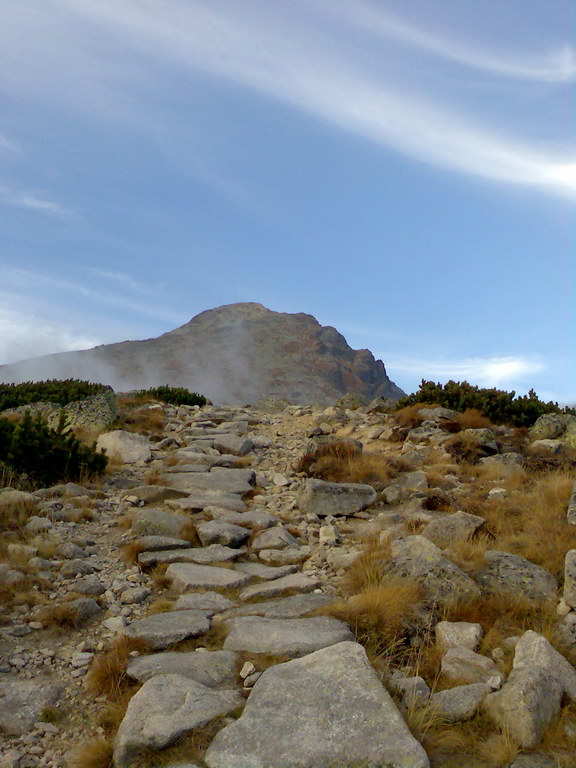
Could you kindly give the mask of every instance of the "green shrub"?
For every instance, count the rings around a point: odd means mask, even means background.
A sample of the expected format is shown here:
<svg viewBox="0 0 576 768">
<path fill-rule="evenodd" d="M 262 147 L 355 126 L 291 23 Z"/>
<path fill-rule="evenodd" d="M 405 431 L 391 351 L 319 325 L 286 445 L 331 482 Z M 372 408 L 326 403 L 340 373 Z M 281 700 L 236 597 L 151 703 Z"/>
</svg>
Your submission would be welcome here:
<svg viewBox="0 0 576 768">
<path fill-rule="evenodd" d="M 107 458 L 92 447 L 82 444 L 74 435 L 66 430 L 63 416 L 56 430 L 49 428 L 39 415 L 33 419 L 28 412 L 19 423 L 0 418 L 0 463 L 26 484 L 38 487 L 48 486 L 63 482 L 74 481 L 102 472 L 107 464 Z"/>
<path fill-rule="evenodd" d="M 183 387 L 161 386 L 140 391 L 135 395 L 138 397 L 150 397 L 156 400 L 175 405 L 192 405 L 204 406 L 207 402 L 205 397 L 197 393 L 194 393 Z"/>
<path fill-rule="evenodd" d="M 94 383 L 77 379 L 57 380 L 53 379 L 39 382 L 26 382 L 19 384 L 0 384 L 0 411 L 34 403 L 39 401 L 58 403 L 63 406 L 71 402 L 83 399 L 98 394 L 110 388 L 102 384 Z"/>
<path fill-rule="evenodd" d="M 518 427 L 530 427 L 542 415 L 548 413 L 576 413 L 574 409 L 562 408 L 557 403 L 541 401 L 534 390 L 530 390 L 528 395 L 517 397 L 515 391 L 508 392 L 492 388 L 480 388 L 467 382 L 457 382 L 450 380 L 444 385 L 423 379 L 417 392 L 398 400 L 398 409 L 419 403 L 435 404 L 458 411 L 469 409 L 476 409 L 495 424 L 507 424 Z"/>
</svg>

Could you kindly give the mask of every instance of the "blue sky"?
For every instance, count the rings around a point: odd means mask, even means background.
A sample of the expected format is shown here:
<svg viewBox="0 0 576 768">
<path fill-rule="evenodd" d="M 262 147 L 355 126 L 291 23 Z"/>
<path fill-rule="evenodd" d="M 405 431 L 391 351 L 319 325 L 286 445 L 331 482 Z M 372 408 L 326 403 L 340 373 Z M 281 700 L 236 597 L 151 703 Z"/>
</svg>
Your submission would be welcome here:
<svg viewBox="0 0 576 768">
<path fill-rule="evenodd" d="M 277 311 L 306 312 L 341 331 L 353 347 L 371 349 L 399 385 L 412 392 L 422 377 L 442 381 L 452 378 L 521 391 L 534 387 L 542 397 L 576 402 L 576 286 L 575 251 L 576 147 L 574 106 L 576 5 L 565 0 L 301 0 L 0 0 L 0 363 L 52 352 L 160 335 L 208 308 L 239 301 L 258 301 Z"/>
</svg>

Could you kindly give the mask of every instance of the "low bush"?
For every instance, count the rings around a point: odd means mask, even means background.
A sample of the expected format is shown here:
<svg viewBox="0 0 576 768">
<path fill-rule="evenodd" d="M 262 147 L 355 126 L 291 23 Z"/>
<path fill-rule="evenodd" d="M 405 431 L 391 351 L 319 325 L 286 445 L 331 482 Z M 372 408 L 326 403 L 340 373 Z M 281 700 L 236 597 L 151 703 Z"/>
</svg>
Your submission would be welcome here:
<svg viewBox="0 0 576 768">
<path fill-rule="evenodd" d="M 480 388 L 465 381 L 461 382 L 450 380 L 444 385 L 423 379 L 417 392 L 400 399 L 398 403 L 398 409 L 402 410 L 419 403 L 426 404 L 433 403 L 461 412 L 470 409 L 475 409 L 495 424 L 506 424 L 519 427 L 531 427 L 541 415 L 548 413 L 570 413 L 576 415 L 576 410 L 568 408 L 562 408 L 555 402 L 545 402 L 539 399 L 535 391 L 531 389 L 527 395 L 516 397 L 515 391 L 509 392 L 492 388 Z"/>
<path fill-rule="evenodd" d="M 110 388 L 102 384 L 76 379 L 59 380 L 53 379 L 39 382 L 26 382 L 19 384 L 0 384 L 0 411 L 38 402 L 47 402 L 58 403 L 63 406 L 75 401 L 99 394 Z"/>
<path fill-rule="evenodd" d="M 175 405 L 204 406 L 207 401 L 205 397 L 197 393 L 192 392 L 183 387 L 158 386 L 158 387 L 141 390 L 134 395 L 138 398 L 152 399 Z"/>
<path fill-rule="evenodd" d="M 0 418 L 0 464 L 14 474 L 17 484 L 21 482 L 25 485 L 35 487 L 49 486 L 61 482 L 76 481 L 102 472 L 107 464 L 107 457 L 101 453 L 96 452 L 95 447 L 82 444 L 75 436 L 66 429 L 63 417 L 56 429 L 49 428 L 39 415 L 34 418 L 29 414 L 25 414 L 21 422 L 16 423 Z"/>
</svg>

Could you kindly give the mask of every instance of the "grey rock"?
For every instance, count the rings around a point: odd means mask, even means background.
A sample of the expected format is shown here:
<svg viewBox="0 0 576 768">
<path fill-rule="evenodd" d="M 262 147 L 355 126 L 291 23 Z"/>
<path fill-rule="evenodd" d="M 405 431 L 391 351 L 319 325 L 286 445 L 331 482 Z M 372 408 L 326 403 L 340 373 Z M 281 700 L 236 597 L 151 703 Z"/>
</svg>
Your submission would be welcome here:
<svg viewBox="0 0 576 768">
<path fill-rule="evenodd" d="M 227 435 L 221 435 L 215 439 L 214 446 L 221 454 L 229 454 L 237 456 L 243 456 L 249 453 L 253 448 L 253 442 L 249 438 L 238 435 L 231 434 Z"/>
<path fill-rule="evenodd" d="M 437 545 L 441 549 L 445 549 L 458 542 L 464 541 L 472 537 L 485 523 L 485 519 L 479 516 L 467 513 L 459 510 L 458 512 L 434 519 L 427 524 L 422 531 L 421 535 L 427 538 Z"/>
<path fill-rule="evenodd" d="M 268 598 L 284 596 L 292 592 L 296 592 L 305 593 L 310 592 L 322 585 L 321 580 L 315 577 L 297 573 L 285 576 L 267 582 L 249 586 L 242 590 L 240 594 L 240 599 L 244 601 L 252 599 Z"/>
<path fill-rule="evenodd" d="M 141 551 L 157 551 L 170 550 L 190 547 L 190 542 L 184 539 L 157 535 L 148 535 L 137 538 L 136 543 Z"/>
<path fill-rule="evenodd" d="M 342 642 L 298 659 L 268 668 L 255 684 L 241 717 L 218 733 L 206 753 L 205 760 L 209 768 L 311 768 L 329 768 L 354 764 L 393 768 L 428 768 L 429 762 L 423 749 L 411 734 L 387 691 L 383 688 L 362 647 L 352 642 Z"/>
<path fill-rule="evenodd" d="M 300 563 L 310 557 L 311 551 L 310 547 L 306 546 L 297 548 L 293 547 L 289 547 L 285 549 L 265 549 L 258 552 L 258 557 L 263 561 L 269 564 L 278 566 L 282 565 L 295 564 Z"/>
<path fill-rule="evenodd" d="M 297 500 L 299 507 L 303 512 L 315 514 L 320 517 L 325 517 L 329 515 L 354 515 L 377 501 L 377 493 L 371 486 L 363 484 L 343 483 L 331 483 L 314 479 L 308 479 L 298 495 Z"/>
<path fill-rule="evenodd" d="M 513 739 L 522 747 L 534 747 L 539 743 L 547 729 L 558 716 L 563 695 L 573 702 L 576 702 L 576 671 L 568 661 L 552 647 L 543 636 L 529 630 L 522 635 L 517 644 L 512 670 L 506 683 L 499 692 L 489 695 L 484 702 L 485 710 L 498 726 L 506 728 Z"/>
<path fill-rule="evenodd" d="M 129 497 L 134 497 L 139 501 L 144 502 L 145 505 L 150 504 L 158 504 L 170 499 L 186 497 L 186 493 L 173 488 L 150 484 L 152 485 L 137 486 L 127 490 L 122 494 L 122 498 Z"/>
<path fill-rule="evenodd" d="M 559 763 L 557 759 L 546 755 L 540 752 L 532 752 L 518 755 L 515 761 L 511 764 L 510 768 L 558 768 Z"/>
<path fill-rule="evenodd" d="M 213 591 L 190 593 L 182 594 L 173 606 L 172 610 L 199 610 L 205 613 L 209 616 L 235 608 L 238 604 L 222 595 Z"/>
<path fill-rule="evenodd" d="M 263 531 L 256 535 L 252 543 L 252 550 L 257 551 L 268 549 L 273 549 L 277 550 L 289 547 L 294 547 L 298 546 L 298 540 L 282 526 L 274 526 Z"/>
<path fill-rule="evenodd" d="M 116 768 L 131 768 L 135 756 L 143 748 L 158 750 L 170 746 L 180 737 L 241 706 L 243 702 L 241 695 L 233 691 L 218 691 L 179 675 L 168 674 L 154 677 L 146 682 L 142 687 L 131 699 L 114 741 L 114 761 Z"/>
<path fill-rule="evenodd" d="M 67 578 L 73 578 L 78 575 L 85 576 L 94 573 L 94 567 L 84 560 L 77 559 L 64 563 L 60 570 L 61 575 Z"/>
<path fill-rule="evenodd" d="M 185 472 L 169 474 L 166 478 L 166 482 L 172 487 L 192 493 L 199 491 L 208 491 L 229 494 L 244 494 L 253 490 L 255 483 L 255 471 L 246 469 L 228 469 L 219 471 L 201 472 Z"/>
<path fill-rule="evenodd" d="M 150 588 L 142 587 L 131 587 L 120 593 L 120 602 L 123 604 L 139 604 L 145 601 L 151 594 Z"/>
<path fill-rule="evenodd" d="M 433 694 L 430 701 L 434 713 L 449 722 L 458 722 L 467 720 L 473 717 L 486 697 L 492 690 L 489 685 L 482 683 L 474 683 L 467 685 L 462 685 Z"/>
<path fill-rule="evenodd" d="M 166 506 L 176 510 L 200 512 L 207 507 L 217 507 L 234 512 L 245 512 L 247 507 L 238 494 L 213 491 L 209 490 L 198 490 L 187 494 L 186 497 L 177 499 L 170 499 L 166 501 Z"/>
<path fill-rule="evenodd" d="M 133 622 L 122 630 L 127 637 L 138 639 L 143 641 L 150 650 L 161 650 L 171 645 L 190 637 L 197 637 L 206 633 L 210 628 L 210 621 L 205 612 L 197 610 L 183 610 L 154 614 Z"/>
<path fill-rule="evenodd" d="M 0 674 L 0 732 L 9 735 L 19 736 L 25 734 L 33 728 L 35 722 L 39 721 L 42 711 L 48 707 L 54 706 L 58 701 L 65 687 L 63 683 L 53 682 L 46 678 L 39 680 L 27 680 L 8 674 Z"/>
<path fill-rule="evenodd" d="M 189 525 L 191 521 L 187 517 L 151 507 L 135 510 L 132 514 L 132 528 L 138 536 L 142 537 L 151 535 L 164 537 L 181 538 L 181 534 Z"/>
<path fill-rule="evenodd" d="M 105 588 L 95 575 L 91 575 L 84 578 L 75 580 L 73 586 L 75 592 L 86 595 L 99 596 L 105 592 Z"/>
<path fill-rule="evenodd" d="M 496 443 L 494 434 L 490 429 L 483 428 L 464 429 L 460 434 L 465 438 L 472 440 L 485 455 L 490 455 L 500 453 Z"/>
<path fill-rule="evenodd" d="M 568 551 L 565 558 L 564 582 L 563 595 L 564 601 L 572 608 L 576 609 L 576 549 Z"/>
<path fill-rule="evenodd" d="M 82 559 L 88 556 L 82 547 L 70 542 L 63 544 L 59 545 L 57 549 L 57 556 L 67 559 Z"/>
<path fill-rule="evenodd" d="M 158 675 L 169 674 L 176 674 L 193 680 L 210 688 L 223 688 L 232 689 L 238 687 L 237 663 L 238 657 L 233 651 L 215 651 L 167 652 L 139 656 L 129 662 L 126 672 L 130 677 L 140 682 L 144 682 Z"/>
<path fill-rule="evenodd" d="M 251 509 L 245 512 L 234 512 L 216 507 L 205 507 L 204 513 L 215 519 L 250 528 L 255 530 L 268 528 L 276 524 L 278 520 L 263 510 Z"/>
<path fill-rule="evenodd" d="M 400 577 L 413 579 L 421 584 L 429 599 L 442 604 L 458 599 L 471 599 L 480 596 L 480 590 L 478 586 L 472 579 L 453 563 L 444 557 L 433 543 L 421 536 L 410 536 L 394 542 L 392 548 L 394 555 L 387 567 L 388 572 Z"/>
<path fill-rule="evenodd" d="M 149 461 L 151 457 L 151 448 L 149 439 L 145 436 L 123 430 L 115 430 L 100 435 L 97 441 L 96 448 L 97 451 L 105 451 L 108 457 L 116 459 L 123 463 L 132 463 Z"/>
<path fill-rule="evenodd" d="M 30 532 L 35 533 L 46 531 L 53 527 L 53 523 L 49 519 L 36 516 L 32 515 L 28 520 L 24 527 L 26 531 Z"/>
<path fill-rule="evenodd" d="M 212 544 L 219 544 L 232 547 L 237 547 L 243 544 L 247 540 L 250 535 L 250 531 L 243 527 L 228 522 L 213 520 L 202 522 L 196 524 L 196 530 L 201 541 L 204 546 Z"/>
<path fill-rule="evenodd" d="M 493 660 L 463 647 L 457 647 L 449 649 L 442 658 L 441 667 L 442 673 L 448 680 L 464 684 L 495 682 L 495 688 L 503 682 L 503 676 L 496 666 Z"/>
<path fill-rule="evenodd" d="M 484 558 L 487 564 L 477 575 L 476 579 L 486 593 L 492 593 L 501 591 L 517 593 L 533 600 L 545 600 L 556 595 L 558 587 L 554 576 L 548 571 L 520 556 L 500 551 L 489 550 L 484 553 Z"/>
<path fill-rule="evenodd" d="M 538 418 L 530 430 L 529 435 L 531 441 L 547 439 L 556 439 L 563 435 L 570 423 L 576 421 L 575 417 L 568 414 L 544 414 Z"/>
<path fill-rule="evenodd" d="M 439 649 L 444 652 L 454 648 L 463 647 L 474 652 L 479 646 L 484 634 L 483 630 L 480 624 L 467 622 L 457 622 L 439 621 L 435 627 L 436 643 Z"/>
<path fill-rule="evenodd" d="M 347 625 L 340 621 L 331 617 L 320 617 L 296 619 L 277 619 L 249 616 L 227 620 L 226 624 L 231 630 L 224 643 L 224 648 L 229 650 L 279 655 L 293 657 L 301 656 L 324 647 L 346 640 L 352 640 L 353 636 Z"/>
<path fill-rule="evenodd" d="M 180 591 L 187 591 L 200 588 L 215 589 L 225 589 L 242 587 L 250 580 L 250 576 L 227 568 L 187 563 L 174 563 L 169 566 L 166 572 L 166 576 L 171 579 L 173 587 Z"/>
<path fill-rule="evenodd" d="M 239 616 L 261 616 L 280 619 L 297 618 L 334 602 L 335 596 L 321 593 L 308 593 L 306 594 L 298 594 L 279 599 L 258 602 L 231 608 L 224 613 L 224 618 L 231 618 Z"/>
<path fill-rule="evenodd" d="M 141 553 L 138 557 L 138 562 L 143 566 L 148 567 L 162 563 L 195 563 L 208 565 L 214 563 L 225 562 L 235 560 L 247 551 L 245 548 L 231 548 L 220 545 L 209 545 L 211 546 L 173 550 L 165 550 L 158 552 L 147 552 Z"/>
<path fill-rule="evenodd" d="M 298 564 L 281 566 L 269 566 L 256 562 L 242 562 L 235 565 L 236 570 L 243 572 L 257 578 L 265 580 L 274 580 L 297 572 L 299 568 Z"/>
</svg>

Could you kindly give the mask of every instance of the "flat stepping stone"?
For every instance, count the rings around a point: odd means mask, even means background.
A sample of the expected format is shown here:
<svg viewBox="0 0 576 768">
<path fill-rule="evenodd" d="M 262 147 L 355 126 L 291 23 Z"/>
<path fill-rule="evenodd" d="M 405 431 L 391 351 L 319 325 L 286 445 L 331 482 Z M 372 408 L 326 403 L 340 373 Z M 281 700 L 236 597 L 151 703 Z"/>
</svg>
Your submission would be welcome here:
<svg viewBox="0 0 576 768">
<path fill-rule="evenodd" d="M 198 523 L 195 527 L 198 535 L 203 545 L 218 544 L 233 547 L 237 547 L 243 544 L 250 536 L 250 531 L 243 527 L 235 524 L 220 520 L 213 520 Z"/>
<path fill-rule="evenodd" d="M 0 674 L 0 734 L 19 736 L 26 734 L 33 728 L 35 722 L 39 721 L 43 710 L 56 705 L 65 688 L 65 683 L 54 682 L 49 678 L 43 677 L 38 680 L 25 680 L 16 675 Z"/>
<path fill-rule="evenodd" d="M 334 602 L 336 598 L 332 595 L 316 593 L 310 593 L 291 596 L 275 600 L 264 601 L 230 608 L 224 614 L 225 618 L 254 615 L 280 619 L 297 618 L 317 609 Z"/>
<path fill-rule="evenodd" d="M 282 566 L 269 566 L 256 562 L 241 562 L 235 566 L 237 570 L 263 580 L 271 580 L 278 579 L 295 573 L 300 569 L 298 564 Z"/>
<path fill-rule="evenodd" d="M 217 507 L 206 507 L 203 512 L 215 519 L 254 529 L 265 529 L 277 524 L 279 522 L 277 518 L 273 517 L 263 510 L 251 509 L 245 512 L 233 512 Z"/>
<path fill-rule="evenodd" d="M 429 768 L 429 761 L 423 748 L 412 735 L 391 697 L 382 685 L 361 646 L 353 642 L 343 642 L 294 660 L 268 668 L 255 684 L 241 717 L 218 732 L 204 756 L 208 768 L 238 768 L 242 766 L 257 768 L 332 768 L 336 766 L 388 766 L 392 768 Z"/>
<path fill-rule="evenodd" d="M 199 588 L 220 589 L 240 588 L 249 582 L 250 576 L 227 568 L 187 563 L 174 563 L 169 566 L 165 575 L 171 580 L 174 588 L 183 592 Z"/>
<path fill-rule="evenodd" d="M 276 565 L 297 564 L 301 563 L 310 557 L 311 553 L 311 549 L 308 545 L 297 548 L 293 547 L 281 550 L 273 549 L 260 551 L 258 554 L 259 559 L 270 565 Z"/>
<path fill-rule="evenodd" d="M 187 610 L 183 611 L 173 611 L 152 615 L 133 622 L 122 630 L 127 637 L 141 640 L 152 650 L 161 650 L 171 645 L 190 637 L 196 637 L 204 634 L 209 631 L 211 623 L 205 612 L 197 610 Z"/>
<path fill-rule="evenodd" d="M 297 619 L 275 619 L 249 616 L 227 620 L 226 624 L 231 630 L 224 643 L 224 649 L 228 650 L 279 655 L 291 657 L 301 656 L 345 640 L 353 640 L 353 634 L 346 624 L 332 617 L 320 617 Z"/>
<path fill-rule="evenodd" d="M 165 467 L 162 470 L 165 475 L 168 475 L 167 482 L 171 482 L 172 479 L 170 475 L 178 473 L 178 474 L 197 473 L 205 473 L 207 469 L 206 464 L 180 464 L 175 466 Z"/>
<path fill-rule="evenodd" d="M 238 657 L 233 651 L 215 651 L 166 652 L 141 656 L 130 661 L 126 671 L 130 677 L 140 682 L 144 682 L 160 674 L 177 674 L 195 681 L 211 688 L 222 688 L 233 689 L 238 687 L 237 661 Z"/>
<path fill-rule="evenodd" d="M 163 749 L 173 744 L 177 739 L 242 706 L 243 699 L 240 693 L 233 691 L 221 691 L 210 688 L 180 675 L 168 674 L 154 677 L 146 682 L 142 687 L 131 699 L 114 741 L 114 765 L 118 768 L 131 768 L 134 764 L 134 760 L 142 749 Z"/>
<path fill-rule="evenodd" d="M 133 496 L 145 504 L 158 504 L 170 499 L 180 498 L 185 496 L 185 492 L 159 485 L 138 485 L 124 491 L 121 495 L 122 498 Z"/>
<path fill-rule="evenodd" d="M 234 560 L 247 552 L 246 548 L 231 548 L 220 545 L 210 545 L 212 546 L 184 549 L 141 553 L 138 557 L 138 562 L 143 566 L 147 567 L 163 563 L 189 563 L 208 564 L 220 562 L 226 562 Z"/>
<path fill-rule="evenodd" d="M 244 436 L 232 434 L 219 434 L 214 441 L 214 446 L 221 454 L 229 454 L 239 456 L 243 456 L 252 451 L 254 446 L 252 440 Z"/>
<path fill-rule="evenodd" d="M 245 588 L 240 594 L 240 599 L 244 601 L 256 598 L 266 598 L 283 596 L 292 591 L 301 592 L 310 592 L 321 586 L 322 582 L 320 579 L 303 574 L 298 573 L 285 576 L 265 583 L 252 585 Z"/>
<path fill-rule="evenodd" d="M 184 498 L 166 500 L 166 505 L 172 509 L 184 511 L 201 511 L 207 507 L 214 506 L 236 512 L 245 512 L 248 508 L 239 495 L 230 493 L 220 493 L 215 491 L 199 490 L 189 494 Z"/>
<path fill-rule="evenodd" d="M 167 536 L 173 538 L 180 538 L 183 531 L 189 526 L 190 522 L 189 518 L 185 516 L 150 507 L 150 508 L 139 509 L 131 512 L 132 518 L 131 528 L 140 536 L 143 537 L 148 535 L 163 536 Z"/>
<path fill-rule="evenodd" d="M 190 542 L 184 539 L 155 535 L 149 535 L 147 536 L 143 536 L 135 540 L 135 542 L 142 551 L 157 551 L 170 550 L 190 547 Z"/>
<path fill-rule="evenodd" d="M 199 490 L 204 490 L 222 493 L 227 493 L 243 495 L 252 491 L 255 485 L 255 471 L 245 469 L 223 469 L 206 472 L 204 467 L 201 472 L 175 472 L 167 475 L 165 479 L 170 486 L 177 489 L 192 492 Z"/>
<path fill-rule="evenodd" d="M 298 495 L 297 500 L 301 511 L 315 514 L 320 517 L 325 517 L 329 515 L 343 515 L 348 516 L 353 515 L 369 506 L 377 501 L 378 495 L 374 488 L 368 484 L 338 483 L 327 482 L 317 479 L 308 479 Z"/>
<path fill-rule="evenodd" d="M 237 606 L 238 604 L 222 595 L 213 591 L 189 593 L 181 595 L 173 606 L 171 610 L 201 610 L 211 617 L 212 615 L 229 610 Z"/>
</svg>

